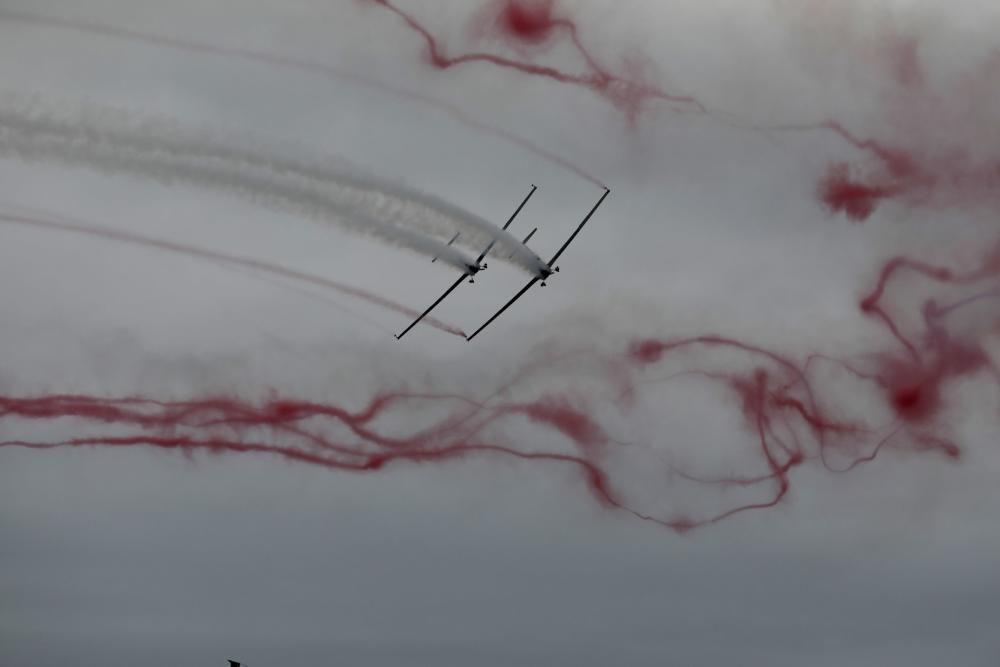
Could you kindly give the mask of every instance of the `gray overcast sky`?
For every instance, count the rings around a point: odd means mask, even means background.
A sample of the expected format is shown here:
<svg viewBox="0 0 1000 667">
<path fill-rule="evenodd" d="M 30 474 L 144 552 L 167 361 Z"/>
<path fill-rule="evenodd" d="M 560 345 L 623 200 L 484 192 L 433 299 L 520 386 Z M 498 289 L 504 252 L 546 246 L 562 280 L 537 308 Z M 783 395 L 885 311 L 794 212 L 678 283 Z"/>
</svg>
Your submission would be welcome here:
<svg viewBox="0 0 1000 667">
<path fill-rule="evenodd" d="M 926 419 L 897 419 L 876 380 L 906 375 L 902 344 L 857 307 L 890 257 L 903 255 L 966 272 L 979 266 L 983 249 L 996 243 L 1000 12 L 991 2 L 716 2 L 655 0 L 554 2 L 602 69 L 672 94 L 695 96 L 711 113 L 647 98 L 635 117 L 594 90 L 479 63 L 435 70 L 419 35 L 379 3 L 305 0 L 124 1 L 0 0 L 0 116 L 12 110 L 11 95 L 36 94 L 49 109 L 114 106 L 175 121 L 179 133 L 210 130 L 226 146 L 253 134 L 256 150 L 330 159 L 435 196 L 494 221 L 504 220 L 533 182 L 541 188 L 514 227 L 517 237 L 538 226 L 531 246 L 548 257 L 601 193 L 544 151 L 609 185 L 613 195 L 560 262 L 563 270 L 546 289 L 532 292 L 473 344 L 426 326 L 395 342 L 407 320 L 394 311 L 257 270 L 52 230 L 0 224 L 0 392 L 5 398 L 69 393 L 179 400 L 226 394 L 256 399 L 277 395 L 358 408 L 379 391 L 403 388 L 483 399 L 523 370 L 510 402 L 558 396 L 593 419 L 614 438 L 603 450 L 580 450 L 542 420 L 503 419 L 484 435 L 521 451 L 573 452 L 600 463 L 619 499 L 643 514 L 703 518 L 771 497 L 776 483 L 729 487 L 703 480 L 766 474 L 742 385 L 713 382 L 711 374 L 750 378 L 756 364 L 781 378 L 781 363 L 708 345 L 647 370 L 626 365 L 623 353 L 632 341 L 715 334 L 766 348 L 800 365 L 813 354 L 850 363 L 809 366 L 824 414 L 874 431 L 836 440 L 825 468 L 800 413 L 776 411 L 770 446 L 806 452 L 806 461 L 788 474 L 789 493 L 775 508 L 742 513 L 683 535 L 599 504 L 576 468 L 486 455 L 355 475 L 245 452 L 212 456 L 136 448 L 0 449 L 0 662 L 4 665 L 222 665 L 229 656 L 255 667 L 310 665 L 907 665 L 996 665 L 1000 659 L 1000 521 L 996 271 L 962 285 L 909 276 L 890 286 L 887 310 L 941 380 Z M 419 309 L 451 283 L 454 274 L 426 258 L 212 187 L 66 163 L 32 161 L 0 151 L 0 214 L 31 210 L 316 274 Z M 583 74 L 588 64 L 557 27 L 550 48 L 509 43 L 473 29 L 506 3 L 400 1 L 453 55 L 473 49 Z M 525 274 L 493 261 L 490 270 L 439 308 L 440 319 L 471 331 L 523 284 Z M 855 180 L 881 183 L 886 198 L 861 225 L 817 201 L 829 165 L 845 161 Z M 27 13 L 287 57 L 283 65 L 22 20 Z M 119 430 L 65 418 L 28 422 L 0 413 L 0 439 L 45 442 Z M 377 426 L 391 433 L 416 433 L 442 414 L 421 404 L 387 415 Z M 897 168 L 847 139 L 868 137 L 901 149 L 923 166 Z M 920 308 L 928 298 L 957 307 L 937 339 L 927 334 Z M 873 462 L 836 473 L 893 431 L 895 437 Z M 976 353 L 962 358 L 932 346 L 942 335 Z M 941 454 L 942 438 L 961 448 L 956 461 Z M 482 127 L 517 134 L 520 145 Z"/>
</svg>

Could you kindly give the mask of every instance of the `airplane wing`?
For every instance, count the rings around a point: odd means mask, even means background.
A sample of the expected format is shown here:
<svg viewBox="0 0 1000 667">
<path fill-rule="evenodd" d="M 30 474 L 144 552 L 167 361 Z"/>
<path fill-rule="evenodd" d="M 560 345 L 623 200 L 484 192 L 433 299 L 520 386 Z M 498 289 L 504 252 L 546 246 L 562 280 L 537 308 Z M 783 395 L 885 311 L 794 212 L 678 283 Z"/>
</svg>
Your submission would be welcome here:
<svg viewBox="0 0 1000 667">
<path fill-rule="evenodd" d="M 490 324 L 495 320 L 515 302 L 519 299 L 532 287 L 542 279 L 538 277 L 532 279 L 491 317 L 474 332 L 466 337 L 467 341 L 470 341 L 474 338 Z"/>
<path fill-rule="evenodd" d="M 569 237 L 546 264 L 555 271 L 559 269 L 553 265 L 576 237 L 603 202 L 611 191 L 605 187 L 605 191 L 597 202 Z M 539 275 L 532 279 L 491 317 L 474 332 L 466 337 L 468 342 L 474 338 L 526 293 L 537 283 L 543 280 Z M 534 229 L 528 237 L 534 234 Z"/>
<path fill-rule="evenodd" d="M 605 191 L 597 202 L 569 237 L 548 262 L 548 266 L 554 268 L 555 263 L 580 232 L 610 193 L 609 189 L 605 187 Z"/>
<path fill-rule="evenodd" d="M 400 334 L 394 335 L 397 340 L 402 338 L 457 288 L 468 277 L 472 283 L 472 276 L 475 273 L 471 271 L 466 271 L 436 300 L 409 325 Z M 503 226 L 503 230 L 507 230 L 537 189 L 533 183 L 529 192 Z M 492 249 L 496 243 L 496 238 L 487 245 L 487 246 L 477 258 L 475 264 L 478 267 L 486 256 Z M 449 245 L 459 237 L 457 233 L 448 244 Z M 437 260 L 436 256 L 432 261 Z"/>
<path fill-rule="evenodd" d="M 436 300 L 424 311 L 408 326 L 399 334 L 394 336 L 398 340 L 404 336 L 422 320 L 448 296 L 459 287 L 469 274 L 466 273 L 459 276 L 455 282 Z"/>
</svg>

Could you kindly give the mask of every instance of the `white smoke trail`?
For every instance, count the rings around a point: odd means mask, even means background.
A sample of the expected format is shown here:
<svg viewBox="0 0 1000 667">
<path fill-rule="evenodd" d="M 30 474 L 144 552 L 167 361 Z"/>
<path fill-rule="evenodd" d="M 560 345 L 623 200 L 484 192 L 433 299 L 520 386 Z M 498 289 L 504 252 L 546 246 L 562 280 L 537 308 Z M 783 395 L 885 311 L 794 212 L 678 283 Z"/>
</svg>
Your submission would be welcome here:
<svg viewBox="0 0 1000 667">
<path fill-rule="evenodd" d="M 272 146 L 265 150 L 253 137 L 186 129 L 167 119 L 81 103 L 56 109 L 34 97 L 9 94 L 0 96 L 0 155 L 89 167 L 112 173 L 139 175 L 166 184 L 175 183 L 220 190 L 287 213 L 326 222 L 420 252 L 463 270 L 473 261 L 453 246 L 447 246 L 442 239 L 460 231 L 460 243 L 479 250 L 494 240 L 507 260 L 531 273 L 537 273 L 545 264 L 516 238 L 487 221 L 439 199 L 394 185 L 386 184 L 329 162 L 278 153 Z"/>
</svg>

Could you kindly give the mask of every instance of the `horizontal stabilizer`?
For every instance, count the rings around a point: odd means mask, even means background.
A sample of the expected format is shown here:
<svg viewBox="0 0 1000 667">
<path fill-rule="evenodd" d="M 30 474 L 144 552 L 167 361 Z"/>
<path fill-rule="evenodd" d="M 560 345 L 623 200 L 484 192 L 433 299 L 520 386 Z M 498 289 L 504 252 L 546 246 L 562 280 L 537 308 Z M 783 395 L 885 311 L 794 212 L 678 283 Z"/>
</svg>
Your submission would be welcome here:
<svg viewBox="0 0 1000 667">
<path fill-rule="evenodd" d="M 451 239 L 447 244 L 447 246 L 451 246 L 459 237 L 461 232 L 457 232 Z M 431 261 L 433 264 L 438 258 L 438 256 L 435 256 Z"/>
<path fill-rule="evenodd" d="M 538 230 L 536 226 L 534 229 L 529 232 L 521 243 L 526 246 L 528 242 Z M 505 259 L 509 260 L 514 257 L 513 253 L 509 253 L 509 254 L 505 256 Z"/>
</svg>

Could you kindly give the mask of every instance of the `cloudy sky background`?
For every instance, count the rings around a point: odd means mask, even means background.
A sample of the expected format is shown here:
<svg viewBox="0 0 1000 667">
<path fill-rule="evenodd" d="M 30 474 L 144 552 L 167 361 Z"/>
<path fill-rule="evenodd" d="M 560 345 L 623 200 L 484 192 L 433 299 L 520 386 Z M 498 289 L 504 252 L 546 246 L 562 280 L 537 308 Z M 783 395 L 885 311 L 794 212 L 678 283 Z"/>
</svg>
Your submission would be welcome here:
<svg viewBox="0 0 1000 667">
<path fill-rule="evenodd" d="M 1000 15 L 989 3 L 824 3 L 584 2 L 562 5 L 599 60 L 719 110 L 709 117 L 650 103 L 634 121 L 593 92 L 480 65 L 436 72 L 421 57 L 424 44 L 395 17 L 372 3 L 303 0 L 146 3 L 0 0 L 0 93 L 39 93 L 53 108 L 82 101 L 171 117 L 182 126 L 248 134 L 304 155 L 329 155 L 502 222 L 534 182 L 541 188 L 514 227 L 517 236 L 538 225 L 532 245 L 543 257 L 554 251 L 601 192 L 569 170 L 418 100 L 365 82 L 418 93 L 557 154 L 609 185 L 613 195 L 564 258 L 558 279 L 532 293 L 472 344 L 425 326 L 396 343 L 404 317 L 340 295 L 176 255 L 42 230 L 0 225 L 0 391 L 9 396 L 69 392 L 185 398 L 218 393 L 281 394 L 358 407 L 379 390 L 404 386 L 485 395 L 553 350 L 621 351 L 632 339 L 721 333 L 801 358 L 816 352 L 847 359 L 895 348 L 883 330 L 860 315 L 857 305 L 888 256 L 906 254 L 959 267 L 994 237 L 996 210 L 989 187 L 955 191 L 930 205 L 886 204 L 861 226 L 822 208 L 815 195 L 828 163 L 861 155 L 830 131 L 764 132 L 748 127 L 837 122 L 916 151 L 997 154 L 995 57 Z M 773 510 L 744 514 L 683 536 L 596 504 L 575 471 L 488 457 L 354 476 L 253 455 L 194 456 L 147 450 L 0 450 L 0 654 L 4 665 L 216 665 L 233 656 L 255 667 L 339 662 L 356 665 L 660 664 L 839 665 L 993 665 L 998 660 L 1000 504 L 996 381 L 981 373 L 951 385 L 941 427 L 964 449 L 961 461 L 891 452 L 842 476 L 810 464 L 794 471 L 789 498 Z M 454 275 L 420 256 L 217 192 L 0 155 L 0 210 L 28 207 L 163 239 L 259 259 L 357 286 L 415 308 L 430 303 Z M 691 464 L 715 463 L 712 473 L 746 472 L 748 439 L 732 401 L 693 382 L 662 394 L 651 388 L 627 415 L 597 403 L 613 432 Z M 330 64 L 355 79 L 13 21 L 17 11 L 101 23 Z M 524 282 L 523 274 L 498 263 L 440 307 L 440 318 L 471 331 Z M 456 52 L 468 46 L 472 2 L 405 3 Z M 712 513 L 717 494 L 636 473 L 626 459 L 619 474 L 634 474 L 638 496 Z M 607 393 L 607 377 L 585 364 L 559 366 L 523 387 L 529 397 L 552 386 Z M 894 53 L 917 42 L 928 81 L 916 92 L 899 84 Z M 854 414 L 882 415 L 869 394 L 834 391 L 831 400 Z M 74 435 L 65 420 L 2 435 L 53 441 Z M 525 56 L 579 72 L 580 58 L 561 47 Z M 514 436 L 559 449 L 554 433 L 520 423 Z M 987 348 L 991 329 L 976 325 Z"/>
</svg>

